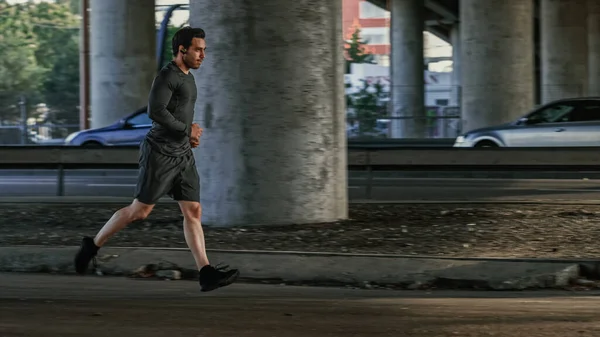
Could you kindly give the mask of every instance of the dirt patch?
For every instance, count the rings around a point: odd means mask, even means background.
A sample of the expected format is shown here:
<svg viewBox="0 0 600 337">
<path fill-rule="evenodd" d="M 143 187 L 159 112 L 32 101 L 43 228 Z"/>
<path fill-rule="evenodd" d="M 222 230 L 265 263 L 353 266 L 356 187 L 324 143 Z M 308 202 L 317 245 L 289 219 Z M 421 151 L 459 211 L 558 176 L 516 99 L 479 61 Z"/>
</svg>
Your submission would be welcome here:
<svg viewBox="0 0 600 337">
<path fill-rule="evenodd" d="M 208 249 L 290 250 L 310 251 L 428 255 L 455 257 L 592 257 L 600 256 L 600 206 L 544 205 L 447 205 L 420 204 L 416 205 L 401 205 L 353 204 L 350 208 L 350 220 L 306 225 L 291 225 L 219 228 L 205 228 Z M 39 245 L 78 245 L 82 235 L 94 235 L 120 205 L 26 205 L 0 205 L 0 245 L 34 244 Z M 182 229 L 182 218 L 176 204 L 160 204 L 148 219 L 132 224 L 109 241 L 110 246 L 145 246 L 186 247 Z"/>
</svg>

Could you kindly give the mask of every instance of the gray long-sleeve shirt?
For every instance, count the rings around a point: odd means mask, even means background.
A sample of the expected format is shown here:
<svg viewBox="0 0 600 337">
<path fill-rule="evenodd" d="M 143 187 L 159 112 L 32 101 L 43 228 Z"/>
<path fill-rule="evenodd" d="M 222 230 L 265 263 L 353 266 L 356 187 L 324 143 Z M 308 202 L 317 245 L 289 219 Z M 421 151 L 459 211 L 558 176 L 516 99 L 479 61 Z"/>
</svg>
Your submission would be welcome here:
<svg viewBox="0 0 600 337">
<path fill-rule="evenodd" d="M 171 156 L 179 156 L 191 150 L 189 140 L 194 114 L 194 108 L 197 97 L 197 88 L 192 73 L 185 74 L 174 62 L 170 63 L 163 67 L 155 78 L 149 96 L 148 115 L 153 121 L 153 126 L 145 138 L 153 149 L 163 154 Z"/>
</svg>

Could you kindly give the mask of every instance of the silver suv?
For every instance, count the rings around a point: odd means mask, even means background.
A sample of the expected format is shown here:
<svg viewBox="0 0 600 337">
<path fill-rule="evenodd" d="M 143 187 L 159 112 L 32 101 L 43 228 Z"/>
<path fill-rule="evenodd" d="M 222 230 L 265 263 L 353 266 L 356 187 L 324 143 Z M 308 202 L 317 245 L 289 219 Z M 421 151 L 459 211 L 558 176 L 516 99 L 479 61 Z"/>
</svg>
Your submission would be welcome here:
<svg viewBox="0 0 600 337">
<path fill-rule="evenodd" d="M 600 97 L 584 97 L 580 98 L 563 99 L 551 102 L 538 107 L 531 112 L 516 121 L 501 125 L 472 130 L 456 138 L 454 147 L 569 147 L 600 146 Z"/>
</svg>

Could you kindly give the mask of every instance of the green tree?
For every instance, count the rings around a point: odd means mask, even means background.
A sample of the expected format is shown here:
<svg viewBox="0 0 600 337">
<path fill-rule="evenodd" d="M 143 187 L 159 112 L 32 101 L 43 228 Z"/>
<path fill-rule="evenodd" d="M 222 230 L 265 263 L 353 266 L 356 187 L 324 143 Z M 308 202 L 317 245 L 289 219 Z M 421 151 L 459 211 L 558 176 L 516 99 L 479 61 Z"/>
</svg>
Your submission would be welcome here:
<svg viewBox="0 0 600 337">
<path fill-rule="evenodd" d="M 368 40 L 363 40 L 360 35 L 361 30 L 359 26 L 354 26 L 354 31 L 351 35 L 349 39 L 345 41 L 346 66 L 346 73 L 350 73 L 350 64 L 355 63 L 365 63 L 374 64 L 374 56 L 367 51 L 366 45 L 368 44 Z"/>
<path fill-rule="evenodd" d="M 68 7 L 73 14 L 78 14 L 80 13 L 81 5 L 81 0 L 56 0 L 56 3 L 68 6 Z"/>
<path fill-rule="evenodd" d="M 0 57 L 0 121 L 12 123 L 20 121 L 20 114 L 18 104 L 21 96 L 26 95 L 28 108 L 42 99 L 42 88 L 47 70 L 38 63 L 35 53 L 38 46 L 30 19 L 25 9 L 29 4 L 22 4 L 10 5 L 4 0 L 0 0 L 0 44 L 0 50 L 2 50 L 2 57 Z"/>
<path fill-rule="evenodd" d="M 53 122 L 69 124 L 77 124 L 79 119 L 79 37 L 80 31 L 79 20 L 72 11 L 70 1 L 55 3 L 42 2 L 31 7 L 30 16 L 32 20 L 34 33 L 38 41 L 38 47 L 36 51 L 36 57 L 38 61 L 48 72 L 43 83 L 43 91 L 45 102 L 51 111 L 47 118 Z"/>
<path fill-rule="evenodd" d="M 367 138 L 378 137 L 376 130 L 378 119 L 386 116 L 386 107 L 384 101 L 385 94 L 382 85 L 378 82 L 370 85 L 367 81 L 362 80 L 363 84 L 361 88 L 356 92 L 346 95 L 346 104 L 348 111 L 347 118 L 351 125 L 358 125 L 358 138 Z M 352 63 L 361 63 L 374 64 L 374 57 L 366 48 L 368 41 L 361 38 L 361 31 L 359 25 L 354 25 L 354 30 L 349 39 L 345 41 L 346 69 L 346 73 L 350 73 L 350 67 Z"/>
<path fill-rule="evenodd" d="M 382 137 L 376 134 L 377 120 L 387 116 L 386 104 L 384 99 L 386 95 L 382 84 L 378 82 L 371 84 L 365 80 L 361 80 L 364 85 L 356 92 L 346 96 L 347 107 L 351 113 L 348 119 L 353 124 L 358 125 L 358 138 L 364 138 Z"/>
<path fill-rule="evenodd" d="M 45 2 L 35 3 L 31 2 L 10 5 L 4 0 L 0 0 L 0 49 L 6 51 L 0 61 L 0 95 L 2 99 L 0 103 L 3 107 L 12 107 L 22 93 L 26 96 L 31 117 L 34 113 L 33 104 L 44 102 L 51 112 L 45 117 L 51 122 L 64 123 L 78 123 L 79 87 L 79 20 L 72 10 L 73 1 L 61 1 L 57 3 Z M 15 109 L 3 109 L 3 119 L 16 119 L 20 118 Z"/>
</svg>

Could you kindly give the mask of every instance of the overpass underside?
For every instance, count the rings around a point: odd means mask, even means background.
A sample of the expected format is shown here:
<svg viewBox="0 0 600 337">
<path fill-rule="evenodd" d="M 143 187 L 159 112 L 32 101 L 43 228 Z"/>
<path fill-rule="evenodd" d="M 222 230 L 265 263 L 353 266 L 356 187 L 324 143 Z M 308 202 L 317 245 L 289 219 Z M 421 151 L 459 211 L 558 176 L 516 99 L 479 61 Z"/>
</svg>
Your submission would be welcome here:
<svg viewBox="0 0 600 337">
<path fill-rule="evenodd" d="M 391 41 L 392 115 L 397 117 L 414 118 L 409 121 L 398 121 L 392 129 L 396 137 L 422 137 L 426 120 L 425 112 L 420 103 L 424 101 L 422 72 L 412 70 L 422 58 L 422 39 L 417 36 L 419 32 L 426 30 L 451 43 L 454 50 L 454 57 L 451 104 L 461 107 L 462 127 L 464 131 L 513 121 L 527 112 L 536 105 L 564 98 L 588 96 L 600 96 L 600 1 L 593 0 L 373 0 L 367 0 L 374 4 L 391 11 Z"/>
<path fill-rule="evenodd" d="M 424 10 L 424 19 L 425 29 L 443 40 L 450 43 L 451 41 L 451 32 L 454 24 L 459 23 L 459 0 L 423 0 Z M 378 6 L 387 10 L 391 10 L 391 5 L 390 0 L 366 0 Z"/>
</svg>

